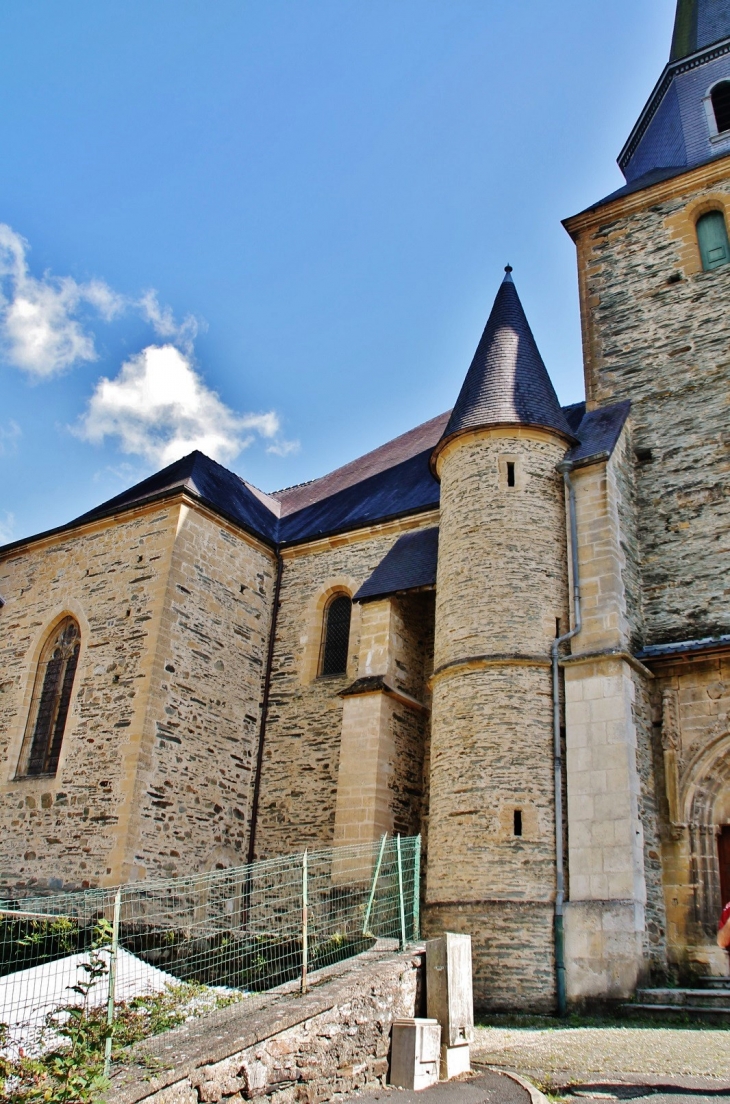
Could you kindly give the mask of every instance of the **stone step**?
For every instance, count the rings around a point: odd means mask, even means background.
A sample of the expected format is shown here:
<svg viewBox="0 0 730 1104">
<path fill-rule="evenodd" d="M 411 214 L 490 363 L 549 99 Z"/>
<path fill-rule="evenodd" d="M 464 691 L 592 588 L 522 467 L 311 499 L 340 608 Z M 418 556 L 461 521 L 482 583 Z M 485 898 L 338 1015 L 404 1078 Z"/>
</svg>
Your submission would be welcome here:
<svg viewBox="0 0 730 1104">
<path fill-rule="evenodd" d="M 718 990 L 726 992 L 730 998 L 730 978 L 726 977 L 705 977 L 700 983 L 703 989 Z"/>
<path fill-rule="evenodd" d="M 723 989 L 671 988 L 657 988 L 655 989 L 639 989 L 636 993 L 636 1003 L 646 1006 L 653 1005 L 665 1007 L 688 1008 L 722 1009 L 730 1007 L 730 990 Z"/>
<path fill-rule="evenodd" d="M 623 1014 L 628 1018 L 646 1018 L 668 1023 L 675 1022 L 685 1022 L 689 1019 L 716 1024 L 730 1024 L 730 1005 L 712 1008 L 689 1005 L 685 1006 L 673 1004 L 669 1005 L 633 1003 L 627 1003 L 620 1006 Z"/>
</svg>

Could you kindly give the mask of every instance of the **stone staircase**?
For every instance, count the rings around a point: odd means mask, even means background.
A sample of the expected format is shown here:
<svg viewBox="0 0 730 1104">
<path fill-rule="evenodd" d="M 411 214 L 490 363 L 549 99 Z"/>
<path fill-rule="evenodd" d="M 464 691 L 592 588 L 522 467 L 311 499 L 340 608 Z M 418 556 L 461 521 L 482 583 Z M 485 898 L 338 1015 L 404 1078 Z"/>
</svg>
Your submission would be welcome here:
<svg viewBox="0 0 730 1104">
<path fill-rule="evenodd" d="M 630 1017 L 647 1018 L 675 1022 L 686 1020 L 698 1020 L 719 1024 L 730 1024 L 730 978 L 708 978 L 703 980 L 701 988 L 671 988 L 637 989 L 635 1001 L 621 1006 L 623 1013 Z"/>
</svg>

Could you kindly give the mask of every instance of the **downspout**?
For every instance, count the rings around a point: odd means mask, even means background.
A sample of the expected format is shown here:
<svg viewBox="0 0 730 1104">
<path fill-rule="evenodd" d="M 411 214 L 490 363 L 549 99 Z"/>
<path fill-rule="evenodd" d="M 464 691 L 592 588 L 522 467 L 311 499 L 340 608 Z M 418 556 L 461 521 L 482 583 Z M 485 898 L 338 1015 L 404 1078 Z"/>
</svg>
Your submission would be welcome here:
<svg viewBox="0 0 730 1104">
<path fill-rule="evenodd" d="M 565 863 L 563 845 L 563 811 L 562 788 L 563 771 L 560 717 L 559 654 L 560 646 L 580 633 L 582 626 L 575 491 L 569 475 L 573 466 L 570 461 L 564 460 L 555 468 L 563 477 L 564 485 L 568 493 L 569 527 L 571 552 L 573 592 L 573 628 L 567 633 L 554 639 L 551 649 L 553 712 L 554 762 L 554 791 L 556 834 L 556 893 L 554 915 L 554 939 L 558 1014 L 565 1017 L 567 1009 L 564 921 L 565 880 Z"/>
<path fill-rule="evenodd" d="M 277 550 L 277 568 L 274 591 L 262 701 L 256 768 L 252 801 L 247 863 L 254 863 L 255 841 L 259 803 L 265 738 L 275 640 L 283 566 L 282 555 Z"/>
</svg>

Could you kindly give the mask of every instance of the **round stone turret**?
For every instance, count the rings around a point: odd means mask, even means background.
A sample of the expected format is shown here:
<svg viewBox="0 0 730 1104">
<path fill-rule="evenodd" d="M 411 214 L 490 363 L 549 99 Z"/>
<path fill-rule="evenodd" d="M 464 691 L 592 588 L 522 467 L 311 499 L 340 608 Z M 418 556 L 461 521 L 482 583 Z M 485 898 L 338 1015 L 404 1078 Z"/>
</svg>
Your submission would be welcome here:
<svg viewBox="0 0 730 1104">
<path fill-rule="evenodd" d="M 473 936 L 476 999 L 482 1005 L 552 1010 L 554 1004 L 553 907 L 556 889 L 550 648 L 557 631 L 567 630 L 568 598 L 565 509 L 562 479 L 556 469 L 572 439 L 508 272 L 449 424 L 432 460 L 442 485 L 435 633 L 426 923 L 429 931 L 463 931 Z"/>
</svg>

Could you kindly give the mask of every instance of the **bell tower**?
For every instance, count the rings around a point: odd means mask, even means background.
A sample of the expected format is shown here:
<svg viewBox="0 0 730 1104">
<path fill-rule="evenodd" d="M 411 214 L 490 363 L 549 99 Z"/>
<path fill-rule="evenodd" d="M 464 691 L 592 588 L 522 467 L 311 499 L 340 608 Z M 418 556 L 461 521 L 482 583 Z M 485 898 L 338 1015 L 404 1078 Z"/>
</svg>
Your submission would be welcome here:
<svg viewBox="0 0 730 1104">
<path fill-rule="evenodd" d="M 477 1001 L 490 1006 L 550 1010 L 554 1007 L 553 905 L 556 891 L 555 825 L 550 647 L 559 625 L 567 627 L 567 578 L 565 512 L 562 479 L 555 469 L 573 438 L 536 345 L 508 268 L 446 430 L 431 459 L 442 486 L 436 609 L 426 920 L 432 930 L 472 933 Z"/>
<path fill-rule="evenodd" d="M 622 553 L 635 566 L 625 573 L 626 634 L 623 649 L 632 661 L 633 696 L 624 712 L 636 729 L 639 811 L 635 839 L 655 815 L 662 817 L 661 848 L 643 845 L 646 877 L 646 925 L 637 922 L 646 962 L 666 935 L 669 962 L 682 978 L 726 970 L 713 940 L 721 901 L 722 856 L 717 850 L 730 813 L 730 751 L 728 671 L 730 667 L 730 590 L 727 583 L 727 555 L 730 526 L 730 371 L 727 306 L 730 294 L 730 0 L 678 0 L 670 58 L 617 159 L 626 185 L 564 222 L 577 247 L 587 406 L 596 415 L 618 402 L 631 402 L 631 443 L 624 485 L 632 491 L 616 515 Z M 572 686 L 566 667 L 568 806 L 586 802 L 585 787 L 571 795 L 570 776 L 579 777 L 587 689 Z M 590 898 L 609 915 L 612 871 L 607 871 L 608 892 L 593 870 L 571 872 L 572 922 L 588 947 Z M 584 955 L 585 992 L 590 992 L 597 953 Z M 655 792 L 651 780 L 651 758 L 664 764 Z M 588 633 L 582 633 L 572 650 L 588 649 Z M 638 916 L 642 893 L 632 891 Z M 625 887 L 613 895 L 629 900 Z M 578 516 L 583 507 L 578 485 Z"/>
</svg>

